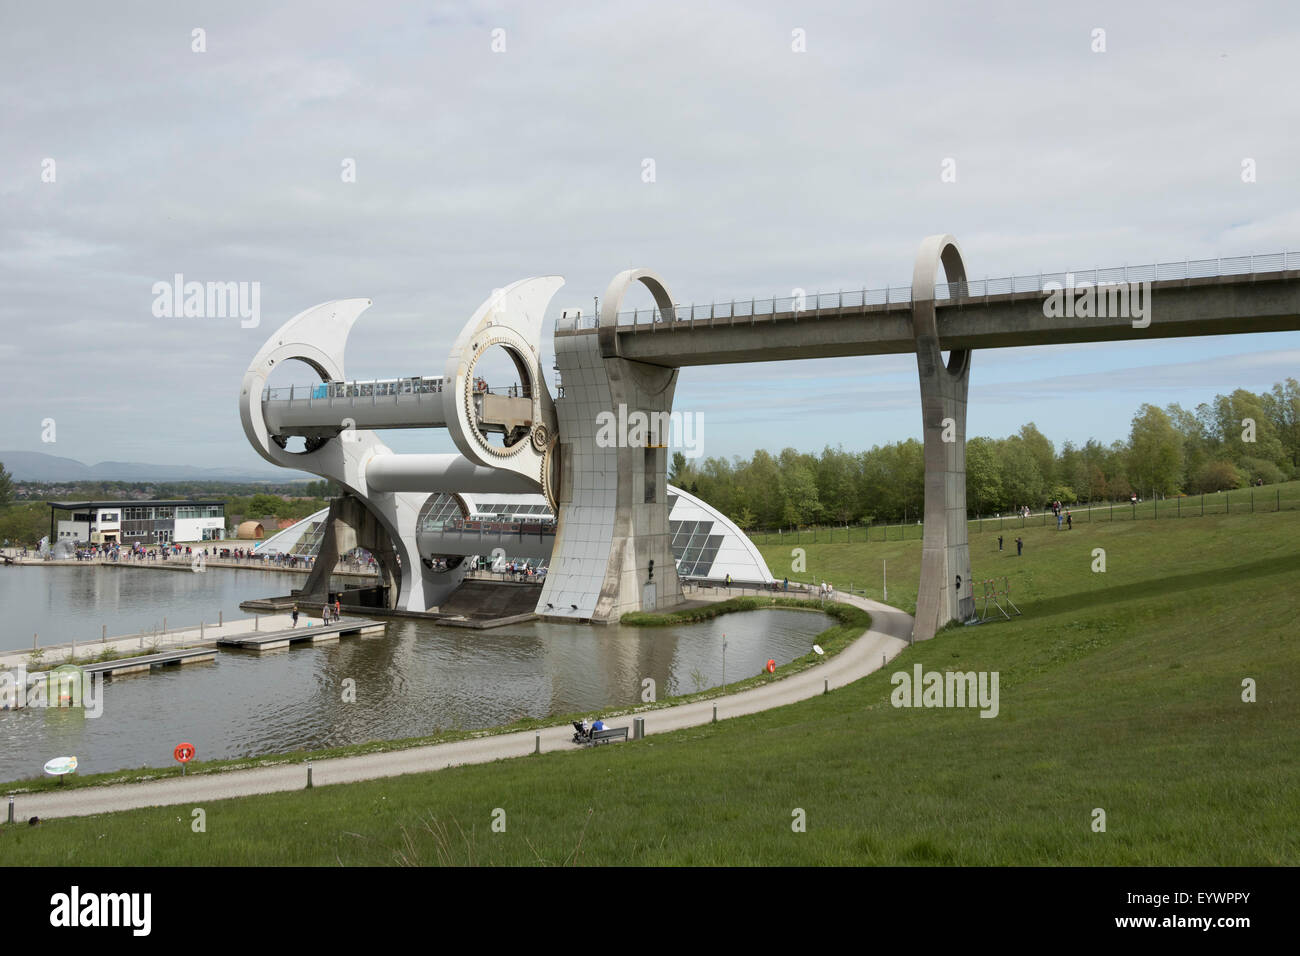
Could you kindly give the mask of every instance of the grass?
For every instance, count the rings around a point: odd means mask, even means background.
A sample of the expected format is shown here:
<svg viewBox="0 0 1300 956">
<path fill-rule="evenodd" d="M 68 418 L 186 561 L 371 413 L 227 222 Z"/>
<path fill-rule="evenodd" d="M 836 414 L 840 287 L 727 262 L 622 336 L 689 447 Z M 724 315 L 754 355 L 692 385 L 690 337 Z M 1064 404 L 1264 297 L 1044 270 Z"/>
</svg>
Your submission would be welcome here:
<svg viewBox="0 0 1300 956">
<path fill-rule="evenodd" d="M 1130 506 L 1116 505 L 1113 523 L 1102 510 L 1089 516 L 1073 506 L 1074 530 L 1057 530 L 1050 514 L 1045 525 L 1036 514 L 1022 527 L 1019 518 L 1007 517 L 999 530 L 999 518 L 967 522 L 977 604 L 981 604 L 982 582 L 984 578 L 1008 576 L 1014 602 L 1020 606 L 1041 591 L 1046 575 L 1075 574 L 1079 569 L 1077 546 L 1087 539 L 1096 547 L 1130 540 L 1127 535 L 1149 536 L 1154 548 L 1142 554 L 1164 561 L 1157 542 L 1190 540 L 1217 548 L 1234 548 L 1232 537 L 1260 521 L 1266 527 L 1293 526 L 1300 508 L 1300 481 L 1254 489 L 1258 510 L 1249 511 L 1249 488 L 1232 492 L 1231 512 L 1225 511 L 1226 493 L 1206 496 L 1206 515 L 1200 517 L 1199 497 L 1184 499 L 1183 519 L 1174 519 L 1178 506 L 1174 500 L 1137 504 L 1137 521 L 1132 521 Z M 832 582 L 838 590 L 848 590 L 914 613 L 920 566 L 920 526 L 907 539 L 864 540 L 862 530 L 819 531 L 820 543 L 811 544 L 811 532 L 787 536 L 784 544 L 757 544 L 774 576 L 804 583 Z M 1108 558 L 1107 574 L 1131 574 L 1136 553 L 1120 547 L 1118 567 Z M 1109 586 L 1114 580 L 1103 575 L 1081 579 L 1092 589 Z M 1015 537 L 1024 539 L 1025 555 L 1016 559 Z M 797 549 L 803 549 L 805 569 L 797 572 Z M 1003 536 L 1004 551 L 997 552 L 998 534 Z M 1283 506 L 1280 512 L 1272 510 L 1279 495 Z"/>
<path fill-rule="evenodd" d="M 903 653 L 884 671 L 800 704 L 668 734 L 653 733 L 643 741 L 354 784 L 206 803 L 207 833 L 192 833 L 189 805 L 52 821 L 39 828 L 5 828 L 6 859 L 46 865 L 417 864 L 790 864 L 1295 865 L 1300 863 L 1299 657 L 1293 644 L 1300 607 L 1300 511 L 1077 526 L 1072 532 L 1027 528 L 1025 557 L 996 553 L 996 538 L 971 541 L 976 578 L 1006 574 L 1024 617 L 978 627 L 953 627 Z M 1000 676 L 1000 716 L 983 720 L 975 709 L 892 708 L 890 674 L 919 663 L 927 670 L 997 671 Z M 842 588 L 863 573 L 860 554 L 808 547 L 808 565 Z M 913 588 L 920 542 L 899 542 L 897 588 Z M 1093 548 L 1106 549 L 1107 571 L 1093 573 Z M 1091 830 L 1096 808 L 1106 811 L 1106 833 Z M 806 812 L 807 832 L 791 831 L 796 810 Z M 1242 702 L 1245 680 L 1257 685 L 1257 702 Z M 496 809 L 505 811 L 506 832 L 491 829 Z"/>
</svg>

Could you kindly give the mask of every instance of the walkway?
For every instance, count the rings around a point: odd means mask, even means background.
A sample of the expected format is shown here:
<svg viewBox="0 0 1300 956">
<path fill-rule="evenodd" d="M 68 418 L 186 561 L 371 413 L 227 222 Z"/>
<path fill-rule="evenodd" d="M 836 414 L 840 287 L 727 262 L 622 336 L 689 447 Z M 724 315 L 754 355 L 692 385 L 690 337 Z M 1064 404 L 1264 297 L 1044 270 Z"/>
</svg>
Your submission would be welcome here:
<svg viewBox="0 0 1300 956">
<path fill-rule="evenodd" d="M 710 723 L 716 703 L 719 719 L 751 714 L 823 694 L 824 681 L 832 688 L 840 688 L 876 670 L 903 650 L 913 627 L 912 617 L 899 610 L 867 599 L 840 595 L 839 599 L 863 608 L 873 616 L 873 626 L 843 652 L 821 664 L 782 680 L 743 692 L 643 713 L 647 736 Z M 214 800 L 304 789 L 307 771 L 302 763 L 148 782 L 23 795 L 15 798 L 15 813 L 20 819 L 81 816 L 154 806 L 207 803 Z M 321 760 L 313 762 L 313 784 L 320 786 L 424 772 L 532 754 L 536 745 L 534 730 L 381 753 Z M 542 752 L 574 750 L 570 725 L 540 730 Z M 631 716 L 613 719 L 612 724 L 631 727 Z"/>
</svg>

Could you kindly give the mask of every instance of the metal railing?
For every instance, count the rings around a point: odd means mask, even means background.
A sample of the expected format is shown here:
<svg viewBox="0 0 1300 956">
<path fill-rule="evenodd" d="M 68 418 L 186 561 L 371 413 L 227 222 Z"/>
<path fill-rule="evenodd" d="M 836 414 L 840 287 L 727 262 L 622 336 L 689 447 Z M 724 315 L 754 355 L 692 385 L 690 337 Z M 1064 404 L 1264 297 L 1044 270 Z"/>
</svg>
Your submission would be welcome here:
<svg viewBox="0 0 1300 956">
<path fill-rule="evenodd" d="M 937 283 L 935 299 L 971 298 L 995 295 L 1046 292 L 1063 288 L 1213 277 L 1230 277 L 1300 269 L 1300 252 L 1284 251 L 1275 253 L 1102 268 L 969 280 L 965 283 Z M 680 323 L 770 316 L 780 313 L 811 313 L 815 316 L 832 316 L 841 311 L 873 306 L 908 305 L 911 301 L 911 285 L 800 295 L 674 306 L 675 318 Z M 658 307 L 620 312 L 615 319 L 618 326 L 653 326 L 664 323 L 664 315 Z M 564 329 L 596 328 L 599 324 L 597 316 L 585 316 L 557 327 Z"/>
<path fill-rule="evenodd" d="M 334 401 L 342 399 L 354 403 L 356 399 L 400 398 L 406 396 L 442 395 L 444 381 L 442 377 L 431 378 L 319 383 L 263 388 L 262 401 L 306 401 L 309 405 L 314 401 Z M 530 397 L 529 385 L 517 383 L 508 386 L 490 387 L 485 382 L 476 390 L 476 394 L 491 394 L 512 397 Z"/>
<path fill-rule="evenodd" d="M 263 389 L 262 401 L 346 399 L 389 397 L 399 397 L 405 395 L 441 394 L 444 381 L 442 377 L 415 377 L 402 379 L 337 382 L 328 382 Z"/>
<path fill-rule="evenodd" d="M 557 526 L 555 520 L 507 521 L 492 519 L 458 518 L 450 518 L 439 520 L 426 518 L 419 528 L 424 532 L 453 532 L 460 533 L 533 535 L 542 536 L 555 534 Z"/>
</svg>

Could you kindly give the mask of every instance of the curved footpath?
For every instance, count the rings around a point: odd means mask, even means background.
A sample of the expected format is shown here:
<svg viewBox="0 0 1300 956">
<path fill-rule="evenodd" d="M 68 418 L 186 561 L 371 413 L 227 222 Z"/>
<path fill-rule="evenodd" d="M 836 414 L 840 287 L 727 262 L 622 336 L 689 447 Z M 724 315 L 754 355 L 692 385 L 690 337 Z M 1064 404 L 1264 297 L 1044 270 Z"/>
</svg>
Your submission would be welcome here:
<svg viewBox="0 0 1300 956">
<path fill-rule="evenodd" d="M 824 663 L 775 682 L 735 694 L 614 718 L 630 727 L 632 716 L 644 716 L 647 736 L 709 723 L 716 703 L 719 719 L 745 715 L 807 699 L 823 693 L 824 681 L 832 688 L 841 687 L 877 670 L 906 647 L 914 623 L 911 616 L 900 610 L 856 596 L 837 595 L 838 599 L 860 607 L 872 614 L 872 627 L 850 646 Z M 198 803 L 257 794 L 304 789 L 307 771 L 302 760 L 291 764 L 145 782 L 15 796 L 15 812 L 18 819 L 81 816 L 155 806 Z M 533 754 L 537 731 L 529 730 L 394 751 L 313 761 L 313 785 L 323 786 L 422 772 Z M 541 751 L 574 750 L 571 725 L 540 730 Z"/>
</svg>

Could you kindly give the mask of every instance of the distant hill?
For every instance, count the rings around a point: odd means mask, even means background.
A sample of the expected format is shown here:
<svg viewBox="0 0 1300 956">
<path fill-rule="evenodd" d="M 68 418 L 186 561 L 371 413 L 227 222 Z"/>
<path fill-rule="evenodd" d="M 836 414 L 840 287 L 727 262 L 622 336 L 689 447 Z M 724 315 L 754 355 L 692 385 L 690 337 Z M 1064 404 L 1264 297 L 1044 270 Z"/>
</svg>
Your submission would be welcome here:
<svg viewBox="0 0 1300 956">
<path fill-rule="evenodd" d="M 171 481 L 204 480 L 235 482 L 282 482 L 314 477 L 303 473 L 270 468 L 262 472 L 223 468 L 199 468 L 190 466 L 108 461 L 89 465 L 76 460 L 42 453 L 0 449 L 0 461 L 16 481 L 62 482 L 83 481 Z"/>
</svg>

